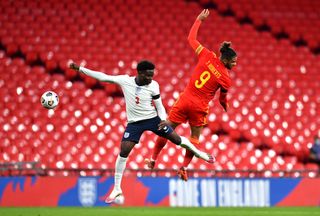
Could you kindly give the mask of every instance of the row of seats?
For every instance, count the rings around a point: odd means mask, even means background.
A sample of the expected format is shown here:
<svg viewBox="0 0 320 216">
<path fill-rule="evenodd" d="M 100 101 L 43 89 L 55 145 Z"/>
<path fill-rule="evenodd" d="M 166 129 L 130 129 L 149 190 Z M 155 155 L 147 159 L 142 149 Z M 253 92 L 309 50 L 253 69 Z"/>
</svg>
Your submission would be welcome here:
<svg viewBox="0 0 320 216">
<path fill-rule="evenodd" d="M 320 48 L 320 43 L 319 28 L 314 27 L 320 25 L 320 16 L 317 9 L 320 7 L 320 2 L 310 0 L 306 1 L 291 0 L 277 1 L 264 0 L 259 2 L 259 4 L 251 0 L 242 0 L 235 2 L 231 0 L 214 0 L 218 7 L 218 8 L 222 13 L 229 9 L 233 10 L 236 17 L 240 18 L 248 17 L 252 19 L 254 24 L 258 26 L 266 24 L 270 26 L 273 33 L 278 34 L 283 32 L 287 33 L 290 39 L 295 42 L 302 39 L 307 41 L 309 48 Z"/>
</svg>

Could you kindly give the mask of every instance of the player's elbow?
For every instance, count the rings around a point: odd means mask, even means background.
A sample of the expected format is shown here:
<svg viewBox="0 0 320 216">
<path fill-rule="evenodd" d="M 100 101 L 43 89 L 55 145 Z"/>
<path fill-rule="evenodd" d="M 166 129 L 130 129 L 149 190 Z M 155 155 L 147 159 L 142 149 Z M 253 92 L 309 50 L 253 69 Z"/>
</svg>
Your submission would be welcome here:
<svg viewBox="0 0 320 216">
<path fill-rule="evenodd" d="M 195 40 L 190 34 L 187 39 L 189 44 L 192 45 Z"/>
<path fill-rule="evenodd" d="M 188 37 L 188 41 L 190 46 L 191 46 L 194 51 L 196 51 L 199 46 L 201 45 L 199 41 L 197 39 L 190 37 Z"/>
</svg>

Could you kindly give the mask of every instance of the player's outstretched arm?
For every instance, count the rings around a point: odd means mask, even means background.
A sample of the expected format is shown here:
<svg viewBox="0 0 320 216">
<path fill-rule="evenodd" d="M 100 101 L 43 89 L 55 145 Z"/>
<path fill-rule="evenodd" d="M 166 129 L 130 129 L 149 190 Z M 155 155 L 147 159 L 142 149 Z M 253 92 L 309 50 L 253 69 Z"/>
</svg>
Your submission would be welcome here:
<svg viewBox="0 0 320 216">
<path fill-rule="evenodd" d="M 69 64 L 69 68 L 80 72 L 87 75 L 100 81 L 114 83 L 116 82 L 116 76 L 107 75 L 107 74 L 100 72 L 91 70 L 84 67 L 82 67 L 72 62 L 72 63 Z"/>
<path fill-rule="evenodd" d="M 202 21 L 203 21 L 208 17 L 210 13 L 208 9 L 204 9 L 197 17 L 196 20 L 190 30 L 188 37 L 188 41 L 191 46 L 195 51 L 198 55 L 202 49 L 202 47 L 200 43 L 197 39 L 197 36 L 198 30 L 200 26 Z"/>
</svg>

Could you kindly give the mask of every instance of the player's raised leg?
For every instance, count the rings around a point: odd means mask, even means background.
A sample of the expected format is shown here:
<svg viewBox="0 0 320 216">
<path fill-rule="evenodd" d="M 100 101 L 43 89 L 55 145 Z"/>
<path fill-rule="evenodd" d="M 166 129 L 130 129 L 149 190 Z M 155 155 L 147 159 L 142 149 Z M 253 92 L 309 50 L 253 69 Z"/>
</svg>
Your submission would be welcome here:
<svg viewBox="0 0 320 216">
<path fill-rule="evenodd" d="M 156 160 L 162 149 L 163 149 L 167 142 L 167 139 L 163 137 L 158 136 L 155 143 L 155 146 L 153 150 L 152 157 L 150 159 L 148 158 L 145 159 L 145 163 L 149 169 L 153 169 L 155 165 Z"/>
<path fill-rule="evenodd" d="M 215 162 L 215 158 L 211 155 L 207 153 L 200 150 L 191 143 L 186 137 L 180 136 L 169 126 L 165 126 L 165 123 L 161 123 L 160 129 L 158 133 L 157 131 L 157 135 L 164 137 L 168 139 L 175 144 L 187 149 L 194 153 L 195 156 L 204 160 L 208 162 L 209 163 L 213 163 Z"/>
<path fill-rule="evenodd" d="M 153 152 L 151 158 L 146 158 L 144 162 L 146 162 L 145 163 L 149 169 L 153 169 L 156 163 L 156 161 L 160 153 L 167 143 L 167 139 L 163 137 L 159 136 L 158 136 L 155 143 L 155 147 L 153 148 Z M 175 123 L 168 120 L 167 123 L 169 127 L 170 125 L 173 130 L 181 123 Z"/>
<path fill-rule="evenodd" d="M 213 156 L 200 150 L 193 145 L 188 139 L 182 136 L 179 136 L 167 122 L 167 121 L 162 120 L 162 122 L 159 117 L 155 118 L 153 123 L 156 123 L 150 125 L 149 130 L 150 130 L 159 136 L 166 138 L 175 144 L 187 149 L 193 152 L 195 156 L 204 160 L 208 162 L 209 163 L 214 163 L 215 160 Z"/>
<path fill-rule="evenodd" d="M 202 151 L 197 148 L 185 137 L 181 136 L 181 141 L 180 146 L 189 150 L 194 153 L 195 156 L 204 160 L 208 162 L 209 163 L 213 163 L 215 162 L 215 158 L 210 154 Z"/>
</svg>

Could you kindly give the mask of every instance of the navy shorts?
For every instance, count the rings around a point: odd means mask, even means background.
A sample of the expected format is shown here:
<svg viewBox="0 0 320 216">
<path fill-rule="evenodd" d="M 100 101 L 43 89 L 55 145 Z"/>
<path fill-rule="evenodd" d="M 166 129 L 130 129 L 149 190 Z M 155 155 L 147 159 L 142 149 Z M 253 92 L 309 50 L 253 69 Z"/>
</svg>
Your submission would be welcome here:
<svg viewBox="0 0 320 216">
<path fill-rule="evenodd" d="M 158 130 L 158 124 L 159 124 L 161 120 L 158 116 L 151 119 L 143 120 L 131 123 L 128 123 L 128 124 L 125 131 L 123 135 L 122 141 L 132 141 L 136 143 L 138 143 L 143 132 L 146 131 L 151 131 L 159 136 L 164 137 L 166 137 L 173 132 L 173 129 L 169 126 L 165 127 L 161 130 Z"/>
</svg>

